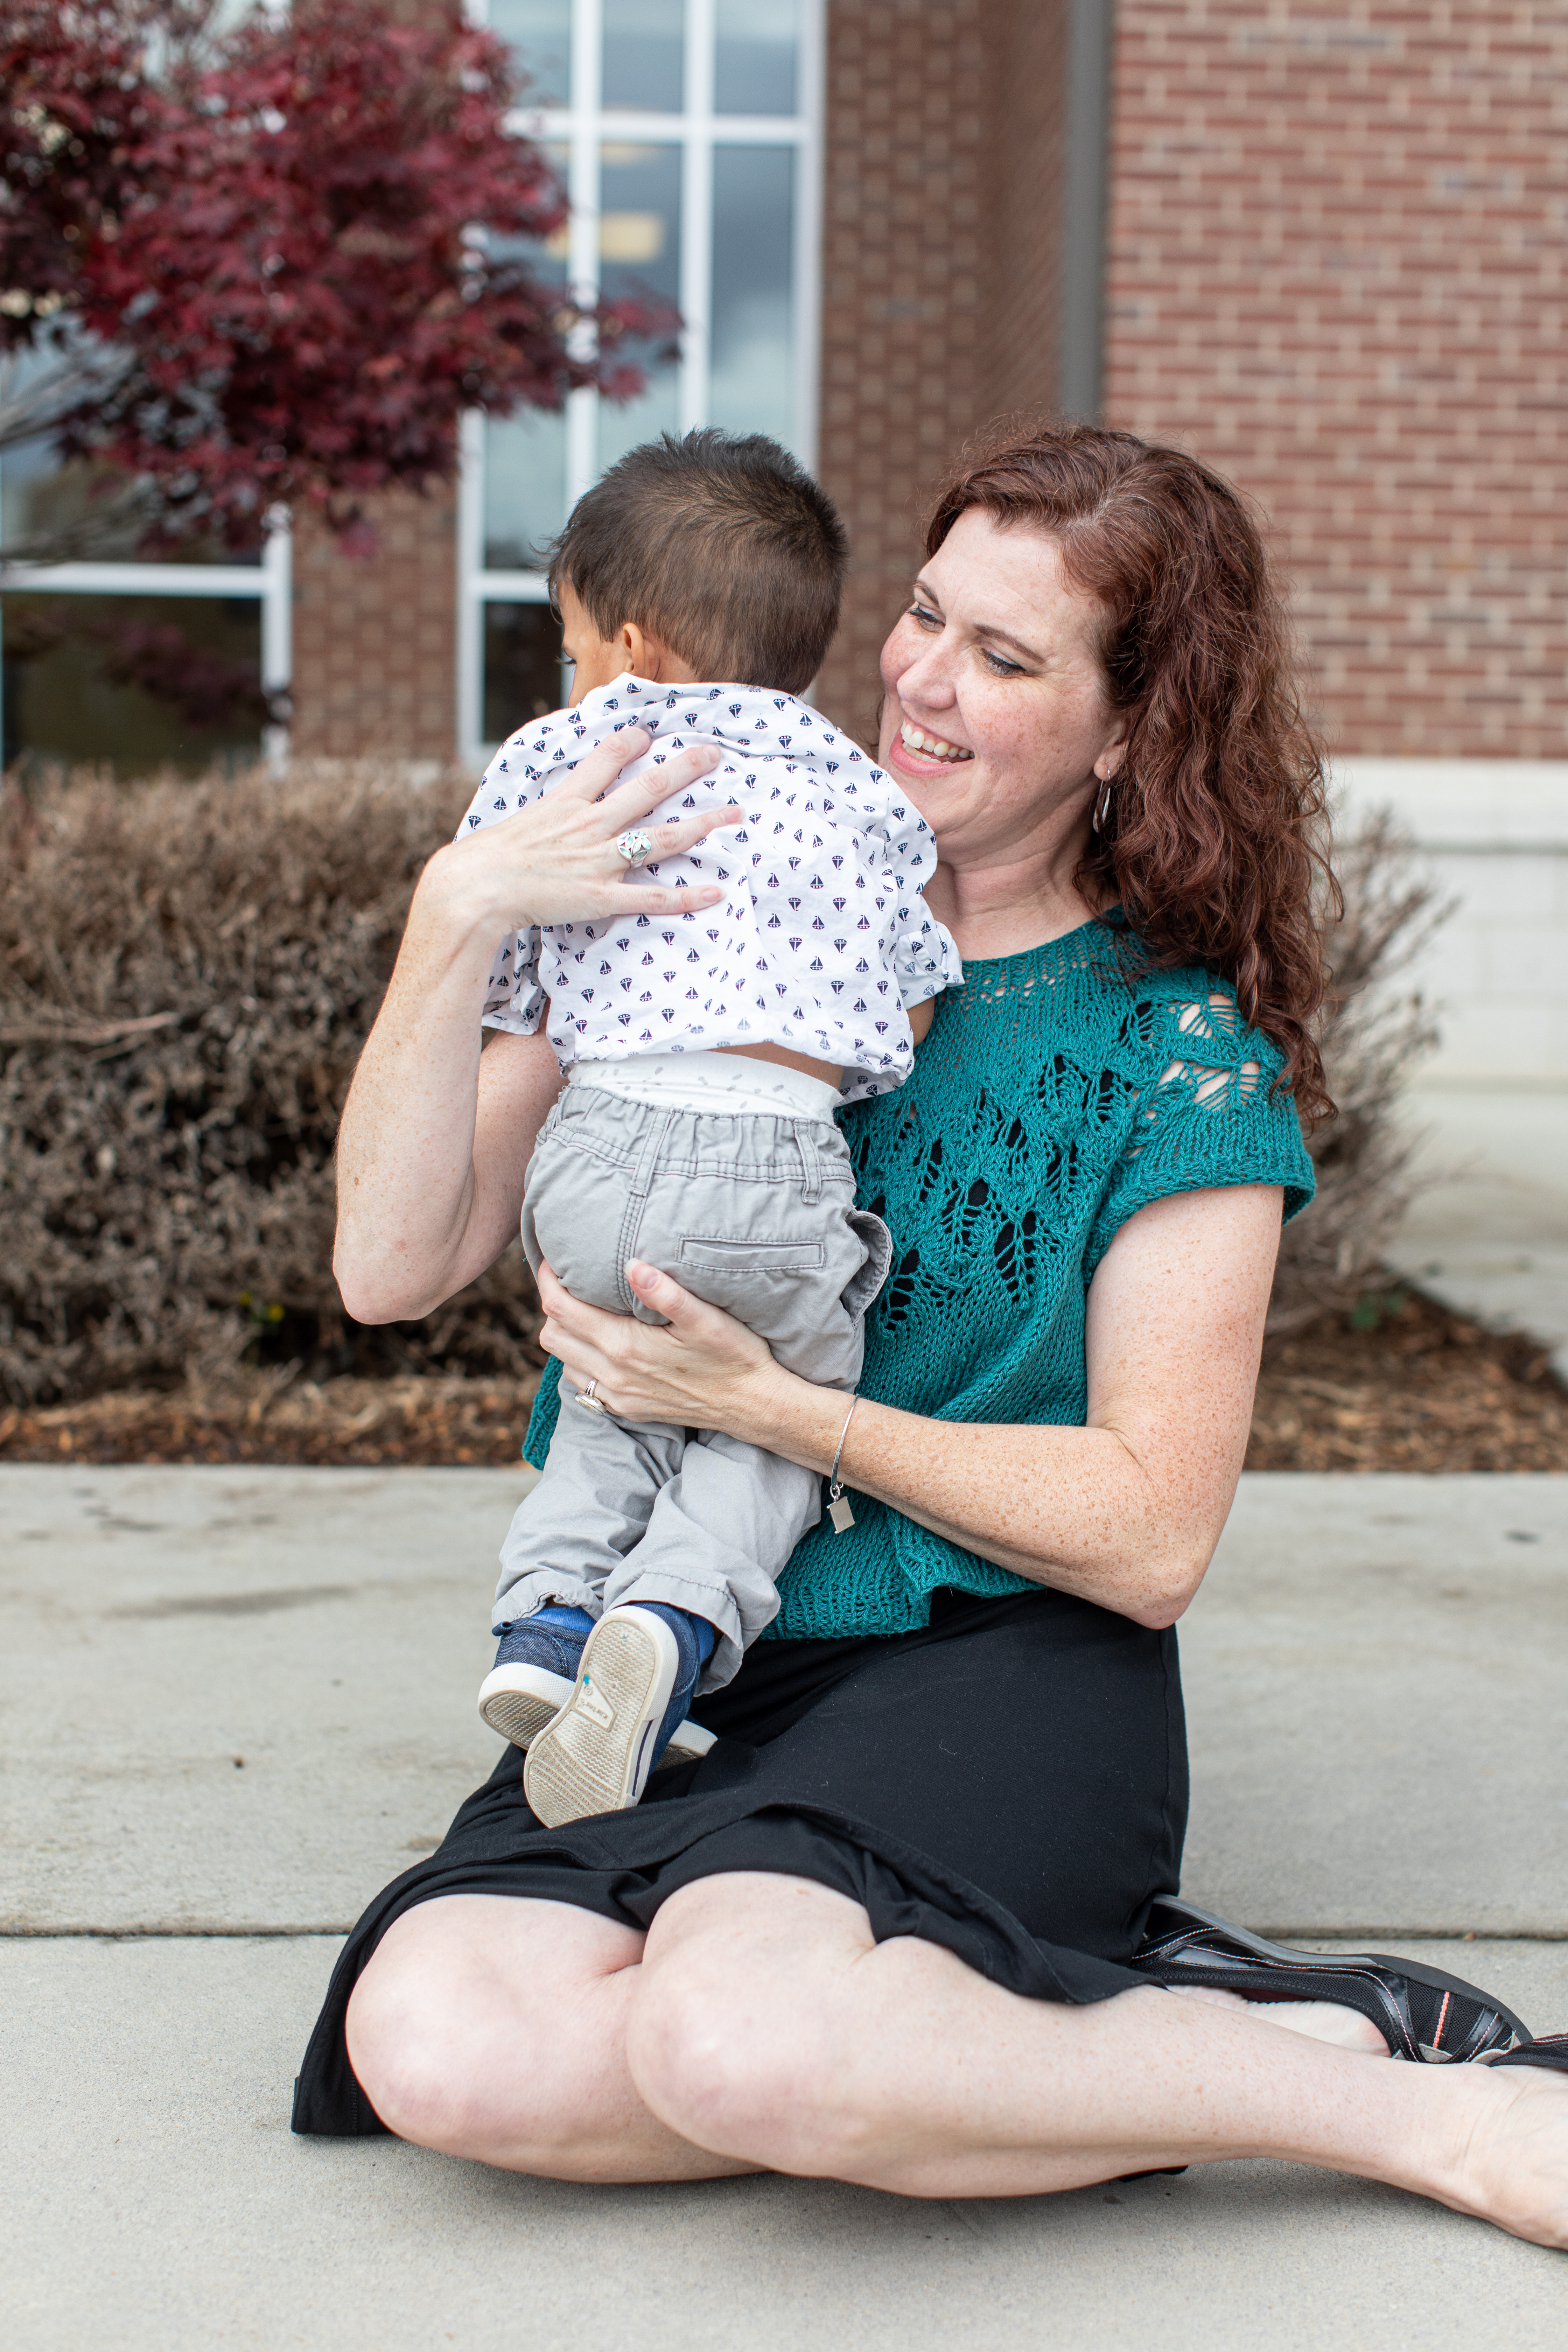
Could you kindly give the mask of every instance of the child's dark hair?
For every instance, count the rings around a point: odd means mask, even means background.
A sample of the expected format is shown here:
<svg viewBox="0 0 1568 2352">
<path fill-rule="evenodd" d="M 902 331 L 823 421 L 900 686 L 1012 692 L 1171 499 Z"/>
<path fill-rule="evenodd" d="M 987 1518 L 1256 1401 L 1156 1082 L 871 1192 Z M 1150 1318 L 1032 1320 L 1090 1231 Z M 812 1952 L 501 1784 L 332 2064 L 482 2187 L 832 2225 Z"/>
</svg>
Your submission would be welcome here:
<svg viewBox="0 0 1568 2352">
<path fill-rule="evenodd" d="M 678 439 L 670 434 L 632 449 L 578 500 L 561 536 L 552 544 L 549 577 L 552 597 L 566 582 L 605 641 L 629 621 L 666 645 L 698 677 L 803 692 L 818 672 L 837 624 L 847 551 L 847 537 L 832 501 L 785 449 L 763 436 L 735 436 L 707 427 Z"/>
</svg>

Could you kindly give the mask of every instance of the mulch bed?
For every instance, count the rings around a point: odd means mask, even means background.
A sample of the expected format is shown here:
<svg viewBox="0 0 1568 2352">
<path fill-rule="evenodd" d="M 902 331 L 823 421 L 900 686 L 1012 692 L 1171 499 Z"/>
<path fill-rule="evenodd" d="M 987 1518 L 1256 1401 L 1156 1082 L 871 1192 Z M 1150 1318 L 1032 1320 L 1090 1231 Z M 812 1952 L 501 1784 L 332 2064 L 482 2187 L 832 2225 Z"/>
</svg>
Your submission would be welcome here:
<svg viewBox="0 0 1568 2352">
<path fill-rule="evenodd" d="M 1335 1316 L 1268 1348 L 1259 1382 L 1246 1465 L 1248 1470 L 1447 1473 L 1568 1471 L 1568 1394 L 1554 1375 L 1547 1351 L 1528 1339 L 1489 1333 L 1415 1292 L 1395 1288 L 1363 1297 L 1351 1315 Z"/>
<path fill-rule="evenodd" d="M 409 1376 L 379 1381 L 348 1377 L 322 1381 L 297 1381 L 283 1388 L 259 1383 L 195 1399 L 184 1392 L 122 1391 L 40 1411 L 0 1411 L 0 1461 L 172 1464 L 215 1463 L 317 1465 L 504 1465 L 517 1462 L 539 1376 L 505 1381 Z"/>
<path fill-rule="evenodd" d="M 1568 1395 L 1553 1375 L 1545 1351 L 1527 1339 L 1490 1334 L 1417 1294 L 1393 1287 L 1269 1348 L 1259 1383 L 1247 1466 L 1249 1470 L 1440 1473 L 1568 1470 Z M 250 1386 L 198 1400 L 185 1393 L 123 1392 L 37 1411 L 0 1409 L 0 1460 L 21 1462 L 507 1465 L 517 1460 L 537 1377 L 509 1381 L 414 1377 L 292 1381 L 284 1387 L 259 1375 Z"/>
</svg>

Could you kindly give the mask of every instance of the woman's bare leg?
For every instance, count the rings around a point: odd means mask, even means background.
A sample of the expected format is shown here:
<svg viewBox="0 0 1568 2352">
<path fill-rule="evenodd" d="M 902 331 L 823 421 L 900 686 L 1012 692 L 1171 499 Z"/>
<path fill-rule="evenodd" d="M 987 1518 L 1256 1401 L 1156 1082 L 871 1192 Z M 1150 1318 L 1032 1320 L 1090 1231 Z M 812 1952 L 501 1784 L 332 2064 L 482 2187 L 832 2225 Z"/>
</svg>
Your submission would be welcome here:
<svg viewBox="0 0 1568 2352">
<path fill-rule="evenodd" d="M 1178 1997 L 1199 2000 L 1235 2011 L 1350 2051 L 1384 2057 L 1392 2056 L 1388 2042 L 1368 2018 L 1347 2005 L 1321 2000 L 1250 2001 L 1239 1994 L 1221 1989 L 1183 1985 L 1165 1989 Z"/>
<path fill-rule="evenodd" d="M 911 1937 L 874 1944 L 861 1906 L 812 1882 L 739 1874 L 700 1882 L 670 1897 L 651 1928 L 626 2017 L 628 2079 L 679 2140 L 792 2174 L 842 2179 L 915 2196 L 1010 2195 L 1059 2190 L 1142 2169 L 1243 2158 L 1278 2157 L 1384 2180 L 1484 2217 L 1540 2243 L 1568 2247 L 1568 2078 L 1514 2070 L 1396 2063 L 1339 2049 L 1222 2006 L 1173 1999 L 1153 1985 L 1084 2008 L 1024 1999 L 992 1985 L 948 1952 Z"/>
<path fill-rule="evenodd" d="M 390 1927 L 358 1981 L 348 2008 L 345 2036 L 354 2074 L 381 2119 L 397 2135 L 438 2151 L 556 2179 L 604 2182 L 691 2179 L 746 2173 L 757 2167 L 693 2147 L 648 2113 L 630 2082 L 625 2060 L 625 2018 L 639 1973 L 643 1936 L 571 1905 L 478 1895 L 437 1898 L 405 1914 Z"/>
</svg>

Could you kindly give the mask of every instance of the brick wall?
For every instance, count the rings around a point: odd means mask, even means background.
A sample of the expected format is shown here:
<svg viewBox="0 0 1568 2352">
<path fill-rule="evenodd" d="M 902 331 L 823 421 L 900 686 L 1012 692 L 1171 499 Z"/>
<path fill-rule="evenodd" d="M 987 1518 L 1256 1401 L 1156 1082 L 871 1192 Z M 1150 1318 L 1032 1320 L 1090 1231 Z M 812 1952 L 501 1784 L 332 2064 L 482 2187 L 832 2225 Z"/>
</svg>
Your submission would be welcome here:
<svg viewBox="0 0 1568 2352">
<path fill-rule="evenodd" d="M 818 698 L 831 717 L 864 736 L 875 726 L 878 655 L 919 558 L 918 515 L 931 483 L 963 436 L 999 408 L 1052 397 L 1055 389 L 1058 92 L 1064 11 L 1056 0 L 831 0 L 828 8 L 819 474 L 843 512 L 853 547 L 843 625 L 818 685 Z"/>
<path fill-rule="evenodd" d="M 1292 573 L 1312 700 L 1335 745 L 1347 752 L 1559 758 L 1568 751 L 1568 628 L 1563 572 L 1568 503 L 1563 397 L 1563 120 L 1568 95 L 1568 6 L 1563 0 L 1344 1 L 1118 0 L 1108 293 L 1107 408 L 1110 420 L 1191 446 L 1251 490 L 1271 515 Z"/>
<path fill-rule="evenodd" d="M 295 531 L 292 749 L 304 755 L 347 757 L 369 751 L 402 760 L 452 760 L 457 740 L 457 550 L 455 491 L 446 489 L 426 498 L 392 494 L 368 503 L 380 541 L 375 556 L 363 560 L 343 558 L 328 534 L 307 520 Z M 381 0 L 387 15 L 406 24 L 431 16 L 434 0 Z"/>
<path fill-rule="evenodd" d="M 373 557 L 345 557 L 321 526 L 306 521 L 296 533 L 294 554 L 294 749 L 301 754 L 338 757 L 371 751 L 401 760 L 451 760 L 455 748 L 457 583 L 455 492 L 446 489 L 427 496 L 389 495 L 368 503 L 380 544 Z"/>
<path fill-rule="evenodd" d="M 1045 0 L 1016 0 L 990 11 L 992 103 L 985 244 L 987 247 L 985 366 L 980 403 L 984 415 L 1053 404 L 1057 396 L 1068 25 L 1068 8 Z"/>
</svg>

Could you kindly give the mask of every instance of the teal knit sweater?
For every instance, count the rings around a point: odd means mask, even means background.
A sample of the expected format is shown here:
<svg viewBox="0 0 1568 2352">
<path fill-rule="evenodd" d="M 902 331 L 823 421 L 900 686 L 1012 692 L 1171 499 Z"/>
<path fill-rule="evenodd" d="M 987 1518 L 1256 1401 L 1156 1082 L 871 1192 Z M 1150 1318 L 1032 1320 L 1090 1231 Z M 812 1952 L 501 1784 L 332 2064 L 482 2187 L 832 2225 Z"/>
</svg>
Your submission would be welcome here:
<svg viewBox="0 0 1568 2352">
<path fill-rule="evenodd" d="M 964 984 L 943 994 L 909 1082 L 841 1114 L 862 1204 L 885 1217 L 894 1236 L 893 1272 L 867 1316 L 863 1397 L 951 1422 L 1082 1425 L 1086 1415 L 1085 1308 L 1087 1286 L 1120 1225 L 1152 1200 L 1197 1189 L 1254 1182 L 1283 1185 L 1287 1218 L 1310 1201 L 1314 1180 L 1291 1099 L 1271 1090 L 1281 1060 L 1272 1045 L 1243 1024 L 1230 987 L 1205 971 L 1125 972 L 1112 929 L 1096 921 L 1037 950 L 966 965 Z M 786 1639 L 892 1634 L 925 1624 L 938 1587 L 998 1597 L 1030 1586 L 875 1500 L 856 1496 L 854 1530 L 835 1536 L 825 1520 L 797 1546 L 780 1580 L 781 1612 L 767 1633 Z M 555 1379 L 546 1377 L 525 1440 L 525 1458 L 542 1465 L 558 1411 Z"/>
</svg>

